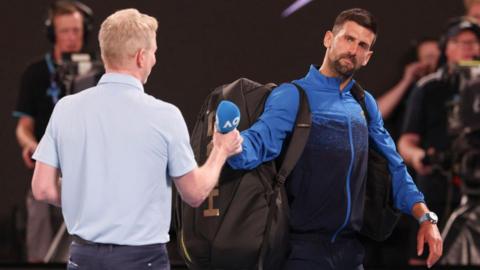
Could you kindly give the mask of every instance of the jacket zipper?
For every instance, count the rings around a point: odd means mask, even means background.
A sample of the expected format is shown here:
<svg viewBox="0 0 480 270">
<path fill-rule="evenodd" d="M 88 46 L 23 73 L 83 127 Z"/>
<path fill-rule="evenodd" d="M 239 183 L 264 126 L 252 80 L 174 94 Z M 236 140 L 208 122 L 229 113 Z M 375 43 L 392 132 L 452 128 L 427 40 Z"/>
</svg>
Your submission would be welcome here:
<svg viewBox="0 0 480 270">
<path fill-rule="evenodd" d="M 349 140 L 351 153 L 351 157 L 347 176 L 346 181 L 347 206 L 347 209 L 345 217 L 343 224 L 339 227 L 332 237 L 330 242 L 334 243 L 338 235 L 347 225 L 350 217 L 351 207 L 351 201 L 350 180 L 353 166 L 354 156 L 354 151 L 352 135 L 351 124 L 351 120 L 349 116 L 347 116 L 348 122 Z M 341 93 L 341 97 L 343 100 L 343 93 Z"/>
</svg>

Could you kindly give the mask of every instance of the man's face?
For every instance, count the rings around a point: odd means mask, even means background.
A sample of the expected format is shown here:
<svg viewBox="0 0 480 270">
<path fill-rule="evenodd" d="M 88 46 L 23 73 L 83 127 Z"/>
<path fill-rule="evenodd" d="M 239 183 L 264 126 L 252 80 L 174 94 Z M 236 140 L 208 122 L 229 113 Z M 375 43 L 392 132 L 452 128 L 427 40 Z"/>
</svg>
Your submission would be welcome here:
<svg viewBox="0 0 480 270">
<path fill-rule="evenodd" d="M 441 53 L 437 42 L 433 41 L 425 41 L 420 44 L 417 48 L 417 57 L 419 62 L 426 65 L 428 69 L 427 68 L 427 72 L 432 72 L 435 70 Z"/>
<path fill-rule="evenodd" d="M 352 21 L 347 21 L 335 32 L 328 31 L 324 38 L 324 44 L 327 49 L 326 55 L 330 66 L 334 72 L 345 78 L 352 76 L 354 72 L 367 64 L 373 52 L 370 50 L 375 38 L 375 34 L 370 30 Z"/>
<path fill-rule="evenodd" d="M 155 34 L 154 36 L 150 41 L 150 45 L 148 49 L 145 49 L 144 54 L 143 81 L 144 85 L 146 83 L 153 67 L 156 63 L 156 55 L 157 47 Z"/>
<path fill-rule="evenodd" d="M 480 23 L 480 3 L 477 2 L 477 3 L 472 4 L 472 5 L 469 9 L 467 13 L 467 16 L 474 18 Z"/>
<path fill-rule="evenodd" d="M 71 53 L 78 52 L 82 49 L 83 45 L 83 38 L 84 34 L 83 23 L 83 17 L 79 12 L 75 12 L 75 13 L 56 16 L 53 20 L 55 32 L 55 47 L 62 53 Z"/>
<path fill-rule="evenodd" d="M 445 52 L 446 57 L 449 64 L 456 64 L 461 61 L 472 60 L 480 55 L 480 46 L 479 41 L 476 35 L 472 31 L 468 30 L 464 30 L 455 36 L 450 38 L 447 43 L 446 47 Z"/>
</svg>

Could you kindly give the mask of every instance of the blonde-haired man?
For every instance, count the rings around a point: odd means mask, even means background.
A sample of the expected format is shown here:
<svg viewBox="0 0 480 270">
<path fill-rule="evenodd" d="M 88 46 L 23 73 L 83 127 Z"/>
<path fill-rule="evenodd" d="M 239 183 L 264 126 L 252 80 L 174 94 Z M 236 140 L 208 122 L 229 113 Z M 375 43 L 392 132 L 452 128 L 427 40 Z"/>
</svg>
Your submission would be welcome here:
<svg viewBox="0 0 480 270">
<path fill-rule="evenodd" d="M 240 152 L 242 140 L 237 130 L 224 135 L 216 133 L 213 139 L 213 149 L 207 162 L 201 167 L 197 167 L 190 144 L 185 122 L 179 110 L 174 106 L 144 93 L 143 87 L 155 62 L 157 20 L 132 8 L 115 12 L 103 22 L 99 34 L 100 48 L 106 71 L 97 86 L 60 100 L 54 110 L 45 134 L 33 156 L 37 161 L 32 182 L 33 195 L 38 199 L 61 207 L 68 230 L 75 238 L 71 248 L 68 269 L 169 269 L 168 256 L 164 244 L 169 241 L 169 230 L 171 210 L 171 186 L 173 181 L 184 200 L 192 206 L 197 206 L 204 200 L 216 183 L 222 166 L 228 157 Z M 58 180 L 61 172 L 62 178 L 61 186 Z"/>
<path fill-rule="evenodd" d="M 131 64 L 135 65 L 136 63 L 129 60 L 140 50 L 145 49 L 145 54 L 139 55 L 146 60 L 147 67 L 145 71 L 150 71 L 155 62 L 156 41 L 155 41 L 158 24 L 156 19 L 147 15 L 139 13 L 136 9 L 128 9 L 118 12 L 108 18 L 102 23 L 101 30 L 99 34 L 99 41 L 101 50 L 102 58 L 106 67 L 110 69 L 120 69 Z M 141 75 L 144 77 L 143 83 L 145 83 L 149 73 Z M 129 35 L 124 35 L 121 33 L 129 33 Z"/>
</svg>

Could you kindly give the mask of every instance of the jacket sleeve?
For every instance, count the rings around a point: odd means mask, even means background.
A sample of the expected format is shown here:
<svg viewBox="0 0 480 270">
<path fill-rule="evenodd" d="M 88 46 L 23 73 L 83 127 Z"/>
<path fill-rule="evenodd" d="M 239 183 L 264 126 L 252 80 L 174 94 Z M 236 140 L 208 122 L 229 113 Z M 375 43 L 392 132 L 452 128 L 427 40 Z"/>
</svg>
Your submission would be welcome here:
<svg viewBox="0 0 480 270">
<path fill-rule="evenodd" d="M 266 101 L 264 111 L 257 121 L 248 129 L 240 132 L 244 140 L 242 145 L 243 151 L 239 154 L 230 158 L 228 162 L 231 167 L 235 169 L 252 169 L 264 162 L 275 159 L 281 152 L 284 140 L 291 132 L 295 122 L 299 104 L 299 96 L 298 92 L 294 86 L 290 84 L 283 84 L 272 91 Z"/>
<path fill-rule="evenodd" d="M 419 191 L 408 172 L 403 160 L 398 153 L 396 149 L 395 144 L 388 132 L 384 127 L 382 118 L 377 105 L 374 99 L 367 91 L 365 94 L 367 109 L 370 115 L 369 132 L 369 143 L 387 159 L 389 164 L 389 169 L 392 176 L 392 185 L 395 207 L 404 213 L 411 215 L 412 208 L 415 203 L 424 202 L 424 195 Z"/>
</svg>

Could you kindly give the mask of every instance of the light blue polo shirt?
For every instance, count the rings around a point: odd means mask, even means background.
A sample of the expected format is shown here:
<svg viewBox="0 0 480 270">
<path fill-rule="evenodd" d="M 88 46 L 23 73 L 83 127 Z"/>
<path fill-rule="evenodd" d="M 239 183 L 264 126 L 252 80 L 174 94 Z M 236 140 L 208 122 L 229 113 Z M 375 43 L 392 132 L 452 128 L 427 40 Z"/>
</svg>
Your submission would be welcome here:
<svg viewBox="0 0 480 270">
<path fill-rule="evenodd" d="M 132 76 L 115 73 L 106 73 L 101 79 L 97 86 L 63 98 L 56 105 L 44 135 L 32 158 L 58 168 L 62 173 L 61 205 L 68 232 L 94 242 L 127 245 L 144 245 L 168 242 L 171 213 L 171 177 L 182 176 L 197 167 L 190 144 L 187 127 L 179 109 L 173 105 L 159 100 L 145 93 L 141 82 Z"/>
</svg>

